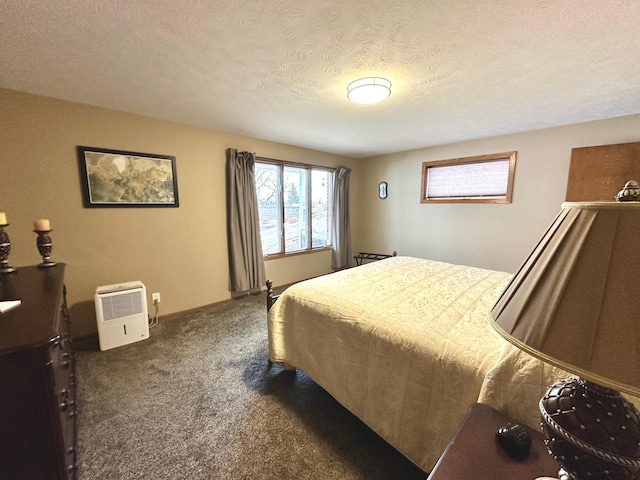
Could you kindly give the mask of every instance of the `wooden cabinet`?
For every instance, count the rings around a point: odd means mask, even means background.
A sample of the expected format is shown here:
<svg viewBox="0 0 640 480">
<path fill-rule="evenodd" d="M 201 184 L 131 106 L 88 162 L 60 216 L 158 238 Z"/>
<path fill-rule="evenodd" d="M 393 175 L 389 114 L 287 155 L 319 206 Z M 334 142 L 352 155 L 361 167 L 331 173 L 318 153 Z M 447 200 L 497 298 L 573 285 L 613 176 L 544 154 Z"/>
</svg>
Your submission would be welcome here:
<svg viewBox="0 0 640 480">
<path fill-rule="evenodd" d="M 70 320 L 66 305 L 64 281 L 64 263 L 51 268 L 23 267 L 13 273 L 0 275 L 0 300 L 21 299 L 21 306 L 0 314 L 0 383 L 2 390 L 0 397 L 0 478 L 4 480 L 15 479 L 76 479 L 76 403 L 75 362 L 71 339 Z"/>
</svg>

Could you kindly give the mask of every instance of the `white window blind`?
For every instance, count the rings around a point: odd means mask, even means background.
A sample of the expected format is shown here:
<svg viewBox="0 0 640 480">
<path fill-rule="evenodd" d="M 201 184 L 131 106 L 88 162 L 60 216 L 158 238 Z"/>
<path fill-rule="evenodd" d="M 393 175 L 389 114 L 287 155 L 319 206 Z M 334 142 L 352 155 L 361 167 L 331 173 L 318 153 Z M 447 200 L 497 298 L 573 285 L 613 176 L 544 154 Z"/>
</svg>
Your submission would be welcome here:
<svg viewBox="0 0 640 480">
<path fill-rule="evenodd" d="M 509 176 L 509 160 L 494 161 L 430 167 L 427 174 L 427 198 L 501 196 L 506 196 Z"/>
<path fill-rule="evenodd" d="M 435 161 L 423 162 L 422 166 L 421 203 L 436 202 L 510 203 L 512 194 L 515 167 L 516 151 Z"/>
</svg>

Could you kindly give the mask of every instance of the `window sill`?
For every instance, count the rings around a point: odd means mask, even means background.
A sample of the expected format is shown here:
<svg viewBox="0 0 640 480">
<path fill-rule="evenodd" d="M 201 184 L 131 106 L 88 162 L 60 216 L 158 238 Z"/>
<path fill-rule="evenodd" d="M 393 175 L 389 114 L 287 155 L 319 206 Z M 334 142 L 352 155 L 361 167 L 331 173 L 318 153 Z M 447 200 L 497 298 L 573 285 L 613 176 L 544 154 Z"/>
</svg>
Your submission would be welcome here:
<svg viewBox="0 0 640 480">
<path fill-rule="evenodd" d="M 316 253 L 328 251 L 332 250 L 331 245 L 326 247 L 318 248 L 313 249 L 287 253 L 282 254 L 278 254 L 268 255 L 263 257 L 265 261 L 285 258 Z"/>
<path fill-rule="evenodd" d="M 491 197 L 487 196 L 485 197 L 447 197 L 425 198 L 421 200 L 421 203 L 477 203 L 506 204 L 511 203 L 510 198 L 504 197 Z"/>
</svg>

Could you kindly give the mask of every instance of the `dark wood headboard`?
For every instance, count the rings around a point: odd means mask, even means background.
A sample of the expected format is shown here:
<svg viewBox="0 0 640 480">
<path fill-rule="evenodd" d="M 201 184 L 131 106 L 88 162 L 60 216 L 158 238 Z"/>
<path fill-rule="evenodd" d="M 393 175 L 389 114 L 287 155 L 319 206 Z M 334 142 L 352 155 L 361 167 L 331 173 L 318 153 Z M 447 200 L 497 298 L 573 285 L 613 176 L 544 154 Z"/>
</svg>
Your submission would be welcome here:
<svg viewBox="0 0 640 480">
<path fill-rule="evenodd" d="M 627 181 L 632 180 L 640 181 L 640 142 L 577 148 L 572 149 L 571 160 L 566 197 L 566 201 L 613 201 L 616 195 L 623 187 Z"/>
</svg>

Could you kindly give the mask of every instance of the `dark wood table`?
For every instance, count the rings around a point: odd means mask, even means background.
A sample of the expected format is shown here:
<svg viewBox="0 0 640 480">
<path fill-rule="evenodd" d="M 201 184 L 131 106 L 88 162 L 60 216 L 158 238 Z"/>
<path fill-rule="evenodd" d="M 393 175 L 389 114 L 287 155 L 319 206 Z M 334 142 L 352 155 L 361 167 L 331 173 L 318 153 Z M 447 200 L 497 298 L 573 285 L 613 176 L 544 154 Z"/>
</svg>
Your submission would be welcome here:
<svg viewBox="0 0 640 480">
<path fill-rule="evenodd" d="M 540 476 L 558 477 L 559 464 L 549 455 L 543 442 L 543 436 L 540 432 L 527 428 L 531 434 L 532 440 L 531 452 L 525 460 L 513 460 L 495 440 L 495 434 L 499 427 L 515 422 L 488 405 L 474 404 L 470 408 L 468 413 L 431 473 L 427 480 L 532 480 Z"/>
</svg>

